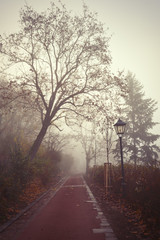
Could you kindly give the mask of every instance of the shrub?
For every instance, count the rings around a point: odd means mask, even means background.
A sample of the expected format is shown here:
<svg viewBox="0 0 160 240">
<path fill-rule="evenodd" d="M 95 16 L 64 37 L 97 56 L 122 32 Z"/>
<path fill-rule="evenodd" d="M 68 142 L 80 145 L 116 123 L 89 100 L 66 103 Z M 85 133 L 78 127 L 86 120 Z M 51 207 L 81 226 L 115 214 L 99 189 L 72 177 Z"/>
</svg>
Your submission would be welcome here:
<svg viewBox="0 0 160 240">
<path fill-rule="evenodd" d="M 126 186 L 125 184 L 126 192 L 125 198 L 133 209 L 139 209 L 141 213 L 142 218 L 149 224 L 150 224 L 155 228 L 160 225 L 160 168 L 151 168 L 143 166 L 137 166 L 135 169 L 134 165 L 128 164 L 124 165 L 125 174 L 125 178 Z M 122 181 L 121 172 L 121 165 L 116 166 L 112 166 L 113 177 L 112 178 L 112 191 L 118 198 L 121 197 L 121 179 Z M 95 183 L 103 185 L 104 170 L 104 166 L 99 166 L 90 169 L 90 180 Z"/>
<path fill-rule="evenodd" d="M 90 179 L 93 183 L 97 183 L 101 185 L 102 187 L 104 184 L 104 167 L 102 166 L 94 166 L 93 168 L 89 168 L 89 173 L 88 175 Z"/>
<path fill-rule="evenodd" d="M 31 162 L 25 157 L 26 153 L 23 149 L 21 144 L 16 141 L 10 145 L 10 153 L 8 153 L 8 157 L 7 161 L 0 161 L 0 223 L 4 222 L 7 218 L 9 209 L 15 209 L 14 206 L 16 206 L 19 201 L 21 196 L 28 186 L 33 185 L 33 183 L 38 182 L 38 188 L 45 186 L 46 187 L 52 180 L 54 176 L 58 175 L 59 170 L 58 165 L 59 160 L 60 162 L 60 154 L 55 152 L 40 152 L 35 159 Z M 33 196 L 37 193 L 33 192 Z M 13 210 L 11 214 L 14 214 Z M 41 187 L 40 185 L 41 182 Z"/>
<path fill-rule="evenodd" d="M 32 170 L 34 174 L 35 177 L 37 178 L 37 177 L 41 180 L 42 184 L 46 186 L 47 185 L 51 182 L 54 176 L 58 175 L 59 171 L 59 167 L 58 164 L 60 160 L 60 154 L 57 152 L 53 151 L 45 152 L 47 151 L 41 152 L 39 151 L 36 158 L 33 161 L 32 166 Z"/>
</svg>

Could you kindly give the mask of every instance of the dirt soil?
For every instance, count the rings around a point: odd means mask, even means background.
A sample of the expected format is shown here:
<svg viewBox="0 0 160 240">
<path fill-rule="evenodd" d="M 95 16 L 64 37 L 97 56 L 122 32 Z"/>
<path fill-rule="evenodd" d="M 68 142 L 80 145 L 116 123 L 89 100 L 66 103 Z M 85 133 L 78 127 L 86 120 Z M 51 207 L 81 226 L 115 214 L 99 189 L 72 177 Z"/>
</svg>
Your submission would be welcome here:
<svg viewBox="0 0 160 240">
<path fill-rule="evenodd" d="M 108 220 L 115 234 L 118 238 L 120 240 L 160 240 L 160 231 L 158 232 L 151 232 L 138 214 L 138 212 L 130 208 L 123 199 L 116 199 L 113 195 L 109 194 L 107 195 L 106 196 L 104 187 L 98 185 L 92 184 L 88 182 L 88 184 L 101 208 L 104 214 Z"/>
</svg>

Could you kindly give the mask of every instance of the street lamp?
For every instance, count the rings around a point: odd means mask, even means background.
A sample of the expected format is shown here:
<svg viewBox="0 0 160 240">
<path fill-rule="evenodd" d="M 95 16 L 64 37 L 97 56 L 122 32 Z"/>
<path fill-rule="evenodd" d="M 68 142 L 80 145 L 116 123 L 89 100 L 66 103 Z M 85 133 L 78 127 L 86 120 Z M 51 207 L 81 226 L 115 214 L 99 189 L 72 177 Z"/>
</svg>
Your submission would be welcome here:
<svg viewBox="0 0 160 240">
<path fill-rule="evenodd" d="M 125 178 L 124 171 L 123 158 L 122 143 L 122 135 L 123 135 L 125 131 L 126 123 L 119 119 L 117 122 L 117 123 L 114 124 L 114 127 L 116 132 L 119 137 L 120 141 L 120 147 L 121 159 L 121 163 L 122 179 L 122 193 L 124 197 L 125 193 Z"/>
</svg>

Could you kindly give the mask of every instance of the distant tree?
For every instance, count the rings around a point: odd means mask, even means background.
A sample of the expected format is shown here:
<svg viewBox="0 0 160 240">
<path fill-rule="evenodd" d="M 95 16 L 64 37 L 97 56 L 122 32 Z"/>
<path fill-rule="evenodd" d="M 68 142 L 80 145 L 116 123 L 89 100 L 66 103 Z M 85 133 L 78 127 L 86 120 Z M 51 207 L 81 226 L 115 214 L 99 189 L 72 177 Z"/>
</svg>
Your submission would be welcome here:
<svg viewBox="0 0 160 240">
<path fill-rule="evenodd" d="M 160 152 L 160 148 L 154 143 L 159 139 L 160 135 L 151 133 L 150 131 L 157 123 L 153 121 L 153 115 L 157 108 L 157 102 L 150 98 L 145 98 L 145 94 L 143 91 L 143 87 L 140 83 L 135 77 L 132 73 L 129 73 L 126 78 L 127 78 L 129 91 L 128 96 L 126 99 L 126 108 L 125 110 L 127 126 L 125 136 L 124 134 L 125 140 L 123 141 L 124 149 L 127 154 L 127 158 L 131 161 L 133 161 L 135 165 L 138 163 L 142 163 L 146 165 L 151 165 L 155 164 L 158 157 L 158 152 Z"/>
<path fill-rule="evenodd" d="M 46 135 L 45 136 L 44 141 L 45 147 L 49 150 L 47 151 L 53 150 L 59 152 L 60 152 L 68 145 L 69 145 L 70 140 L 69 142 L 69 140 L 73 138 L 73 136 L 69 134 L 64 134 L 60 132 L 56 131 L 55 133 L 53 128 L 52 130 L 52 126 L 51 126 L 48 131 Z"/>
<path fill-rule="evenodd" d="M 91 134 L 83 134 L 83 133 L 82 131 L 80 136 L 79 134 L 79 139 L 81 143 L 85 154 L 86 162 L 86 174 L 88 174 L 89 167 L 91 162 L 91 160 L 95 161 L 98 151 L 97 153 L 97 148 L 95 148 L 95 134 L 92 132 L 89 133 Z"/>
<path fill-rule="evenodd" d="M 30 150 L 28 157 L 33 160 L 45 135 L 49 126 L 54 125 L 58 128 L 57 120 L 64 118 L 67 122 L 68 112 L 83 115 L 87 104 L 91 109 L 92 105 L 91 102 L 98 101 L 101 92 L 110 90 L 115 85 L 121 90 L 123 83 L 120 78 L 111 77 L 108 70 L 110 65 L 111 59 L 109 49 L 109 43 L 110 37 L 106 37 L 104 31 L 102 24 L 97 19 L 96 14 L 90 12 L 86 6 L 83 7 L 83 14 L 80 16 L 72 16 L 61 3 L 60 7 L 52 2 L 50 8 L 46 12 L 38 13 L 29 6 L 26 5 L 20 12 L 20 28 L 19 32 L 12 34 L 8 36 L 0 37 L 0 41 L 2 44 L 1 52 L 5 59 L 5 73 L 10 73 L 12 78 L 19 86 L 24 96 L 30 96 L 29 101 L 26 101 L 29 106 L 37 109 L 40 113 L 42 125 L 40 130 Z"/>
</svg>

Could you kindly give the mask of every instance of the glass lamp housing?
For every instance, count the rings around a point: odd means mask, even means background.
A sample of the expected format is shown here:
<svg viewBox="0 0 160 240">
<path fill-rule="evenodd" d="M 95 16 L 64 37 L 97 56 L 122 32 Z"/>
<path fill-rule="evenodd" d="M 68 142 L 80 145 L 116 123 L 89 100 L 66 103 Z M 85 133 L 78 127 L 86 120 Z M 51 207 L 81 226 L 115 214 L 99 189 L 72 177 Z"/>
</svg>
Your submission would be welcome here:
<svg viewBox="0 0 160 240">
<path fill-rule="evenodd" d="M 114 123 L 115 132 L 116 130 L 117 135 L 121 137 L 123 135 L 125 131 L 126 124 L 127 123 L 123 122 L 120 118 L 115 125 Z"/>
</svg>

